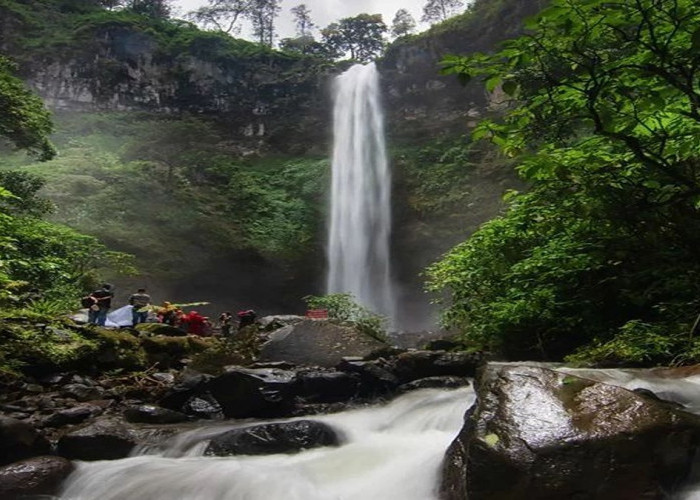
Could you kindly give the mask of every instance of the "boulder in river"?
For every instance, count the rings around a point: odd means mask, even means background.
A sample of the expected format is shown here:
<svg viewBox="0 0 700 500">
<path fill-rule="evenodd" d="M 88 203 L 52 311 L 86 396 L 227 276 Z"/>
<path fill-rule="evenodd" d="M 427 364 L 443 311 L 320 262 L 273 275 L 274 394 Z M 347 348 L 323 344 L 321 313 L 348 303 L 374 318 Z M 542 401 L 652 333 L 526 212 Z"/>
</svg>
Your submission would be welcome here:
<svg viewBox="0 0 700 500">
<path fill-rule="evenodd" d="M 294 403 L 294 386 L 296 374 L 291 371 L 275 369 L 251 369 L 233 366 L 227 368 L 227 372 L 212 379 L 206 384 L 206 389 L 221 407 L 225 416 L 229 418 L 261 418 L 287 416 L 292 414 Z"/>
<path fill-rule="evenodd" d="M 385 347 L 385 343 L 371 337 L 350 326 L 342 326 L 329 321 L 305 320 L 298 323 L 286 326 L 271 333 L 267 342 L 261 348 L 260 361 L 285 361 L 308 366 L 334 367 L 346 356 L 365 356 L 380 348 Z"/>
<path fill-rule="evenodd" d="M 128 422 L 137 423 L 165 424 L 180 423 L 190 420 L 189 416 L 183 413 L 153 405 L 144 404 L 131 406 L 124 410 L 124 417 Z"/>
<path fill-rule="evenodd" d="M 26 499 L 39 495 L 55 495 L 58 491 L 60 484 L 74 469 L 73 463 L 64 458 L 53 456 L 39 456 L 10 464 L 0 468 L 0 497 L 4 500 Z"/>
<path fill-rule="evenodd" d="M 407 351 L 392 357 L 390 361 L 392 365 L 391 370 L 403 384 L 415 380 L 429 377 L 442 376 L 473 377 L 481 363 L 481 357 L 477 354 L 462 352 L 428 351 Z"/>
<path fill-rule="evenodd" d="M 441 496 L 446 500 L 590 499 L 664 499 L 688 478 L 693 460 L 700 446 L 700 417 L 622 388 L 539 367 L 494 364 L 486 367 L 476 383 L 477 403 L 469 411 L 463 428 L 448 450 L 443 467 Z"/>
<path fill-rule="evenodd" d="M 295 453 L 307 449 L 325 446 L 337 446 L 340 442 L 339 438 L 331 427 L 321 422 L 306 420 L 296 420 L 296 421 L 273 423 L 231 430 L 212 438 L 204 454 L 219 456 L 242 455 L 262 455 L 282 453 Z"/>
<path fill-rule="evenodd" d="M 10 417 L 0 416 L 0 466 L 39 455 L 48 454 L 50 450 L 50 443 L 33 428 L 30 424 Z"/>
<path fill-rule="evenodd" d="M 108 418 L 103 418 L 79 429 L 68 432 L 59 439 L 57 445 L 57 453 L 61 456 L 71 459 L 82 460 L 106 460 L 123 458 L 127 457 L 138 441 L 135 433 L 119 420 Z"/>
</svg>

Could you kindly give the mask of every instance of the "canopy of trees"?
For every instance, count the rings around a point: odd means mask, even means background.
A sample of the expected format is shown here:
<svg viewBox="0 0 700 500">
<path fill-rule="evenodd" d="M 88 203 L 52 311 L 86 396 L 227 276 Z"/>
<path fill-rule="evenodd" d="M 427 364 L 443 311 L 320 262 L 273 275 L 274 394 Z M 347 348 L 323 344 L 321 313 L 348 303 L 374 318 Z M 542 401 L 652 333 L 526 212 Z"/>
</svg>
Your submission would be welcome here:
<svg viewBox="0 0 700 500">
<path fill-rule="evenodd" d="M 556 0 L 529 24 L 530 35 L 508 42 L 498 54 L 446 58 L 444 71 L 457 74 L 464 82 L 475 76 L 485 77 L 488 90 L 500 89 L 514 100 L 510 111 L 503 119 L 483 121 L 476 129 L 474 139 L 489 138 L 506 154 L 519 158 L 519 173 L 533 185 L 529 193 L 509 195 L 510 208 L 503 216 L 490 222 L 429 270 L 431 289 L 447 292 L 446 324 L 463 332 L 465 340 L 478 346 L 500 350 L 513 356 L 556 359 L 578 348 L 573 358 L 603 362 L 664 362 L 698 358 L 700 349 L 692 328 L 700 309 L 700 124 L 700 4 L 692 0 Z"/>
<path fill-rule="evenodd" d="M 383 37 L 387 30 L 380 14 L 361 14 L 357 16 L 342 19 L 337 23 L 333 23 L 321 31 L 323 39 L 330 53 L 338 57 L 344 54 L 349 54 L 350 58 L 362 62 L 368 62 L 380 55 L 385 45 Z"/>
</svg>

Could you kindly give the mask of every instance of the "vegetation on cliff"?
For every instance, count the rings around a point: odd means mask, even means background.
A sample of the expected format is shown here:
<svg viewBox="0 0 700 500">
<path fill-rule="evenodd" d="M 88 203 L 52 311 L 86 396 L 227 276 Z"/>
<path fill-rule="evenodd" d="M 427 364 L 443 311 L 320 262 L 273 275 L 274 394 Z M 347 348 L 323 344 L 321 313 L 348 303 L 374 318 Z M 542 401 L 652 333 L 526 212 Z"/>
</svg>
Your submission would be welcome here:
<svg viewBox="0 0 700 500">
<path fill-rule="evenodd" d="M 507 214 L 490 222 L 430 269 L 430 288 L 449 293 L 444 324 L 462 331 L 466 342 L 521 358 L 559 359 L 575 350 L 572 360 L 603 362 L 661 362 L 698 360 L 700 346 L 692 331 L 698 312 L 699 283 L 700 185 L 698 166 L 700 159 L 700 128 L 698 72 L 700 65 L 700 8 L 693 0 L 622 2 L 558 0 L 529 23 L 530 34 L 505 44 L 499 54 L 446 58 L 445 67 L 465 80 L 482 75 L 490 91 L 498 86 L 514 99 L 512 110 L 500 119 L 482 121 L 473 138 L 488 138 L 518 160 L 520 174 L 533 185 L 528 194 L 511 193 Z"/>
</svg>

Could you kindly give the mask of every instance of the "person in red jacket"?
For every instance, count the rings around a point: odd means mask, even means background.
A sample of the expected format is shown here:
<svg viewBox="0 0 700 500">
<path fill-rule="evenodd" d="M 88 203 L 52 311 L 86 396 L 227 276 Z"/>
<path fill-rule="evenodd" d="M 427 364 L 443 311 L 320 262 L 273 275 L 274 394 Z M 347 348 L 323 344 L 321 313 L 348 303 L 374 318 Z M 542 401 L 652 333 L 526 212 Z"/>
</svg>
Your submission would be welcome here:
<svg viewBox="0 0 700 500">
<path fill-rule="evenodd" d="M 186 320 L 188 327 L 188 333 L 200 336 L 204 335 L 205 326 L 206 322 L 205 317 L 201 315 L 195 310 L 189 312 L 186 316 Z"/>
</svg>

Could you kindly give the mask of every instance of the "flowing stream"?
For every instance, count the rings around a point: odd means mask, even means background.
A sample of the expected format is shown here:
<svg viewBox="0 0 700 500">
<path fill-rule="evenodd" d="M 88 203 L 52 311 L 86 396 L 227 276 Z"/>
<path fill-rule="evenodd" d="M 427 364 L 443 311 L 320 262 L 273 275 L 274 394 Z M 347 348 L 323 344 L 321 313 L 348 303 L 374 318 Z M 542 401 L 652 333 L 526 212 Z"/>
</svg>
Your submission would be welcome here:
<svg viewBox="0 0 700 500">
<path fill-rule="evenodd" d="M 334 92 L 334 144 L 332 164 L 331 212 L 328 242 L 328 277 L 327 288 L 329 293 L 351 293 L 360 304 L 391 319 L 394 318 L 395 299 L 391 280 L 389 246 L 391 226 L 390 192 L 391 176 L 386 154 L 383 113 L 381 107 L 379 77 L 374 62 L 366 65 L 355 65 L 336 78 Z"/>
<path fill-rule="evenodd" d="M 294 455 L 240 456 L 223 458 L 202 456 L 208 438 L 232 428 L 235 424 L 206 426 L 185 433 L 172 440 L 164 451 L 113 461 L 77 462 L 77 470 L 66 480 L 61 498 L 73 500 L 388 500 L 428 500 L 437 499 L 438 473 L 445 450 L 462 426 L 464 412 L 475 400 L 471 387 L 452 390 L 428 389 L 407 393 L 386 405 L 309 418 L 324 422 L 333 427 L 343 440 L 342 446 L 311 449 Z"/>
</svg>

